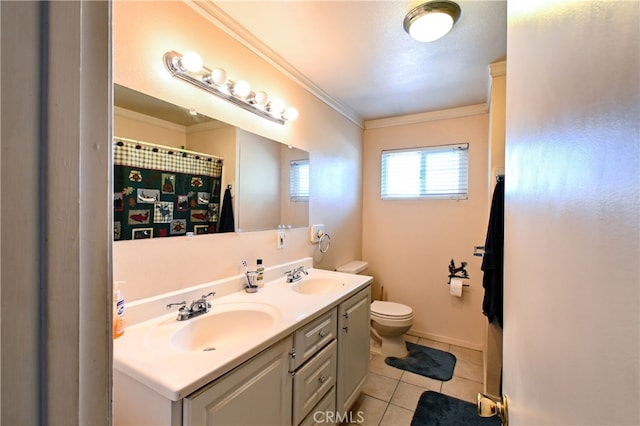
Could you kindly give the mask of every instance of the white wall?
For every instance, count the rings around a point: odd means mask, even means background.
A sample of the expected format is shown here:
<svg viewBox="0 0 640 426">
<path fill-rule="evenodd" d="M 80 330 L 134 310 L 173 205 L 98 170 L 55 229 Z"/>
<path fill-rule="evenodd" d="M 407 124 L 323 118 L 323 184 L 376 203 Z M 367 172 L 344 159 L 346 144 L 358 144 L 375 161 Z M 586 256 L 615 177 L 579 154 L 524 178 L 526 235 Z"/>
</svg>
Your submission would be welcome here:
<svg viewBox="0 0 640 426">
<path fill-rule="evenodd" d="M 1 361 L 0 424 L 111 424 L 111 370 L 110 357 L 112 338 L 110 325 L 111 299 L 110 241 L 112 231 L 109 159 L 111 155 L 111 98 L 109 21 L 110 2 L 1 2 L 2 75 L 1 138 L 2 165 L 1 280 Z"/>
<path fill-rule="evenodd" d="M 488 143 L 488 115 L 485 108 L 480 105 L 479 112 L 469 116 L 365 129 L 364 149 L 363 254 L 369 265 L 369 272 L 375 277 L 374 284 L 376 294 L 382 285 L 389 300 L 412 306 L 415 318 L 412 333 L 434 339 L 482 350 L 486 319 L 482 314 L 482 302 L 484 291 L 482 285 L 481 258 L 473 256 L 474 245 L 484 245 L 486 235 L 488 214 L 488 193 L 486 184 Z M 381 150 L 451 144 L 469 142 L 469 199 L 460 201 L 428 199 L 422 200 L 380 200 L 380 158 Z M 448 284 L 448 266 L 452 258 L 459 267 L 461 261 L 466 261 L 470 287 L 464 289 L 462 298 L 450 296 Z M 453 116 L 467 112 L 467 108 L 449 112 Z"/>
<path fill-rule="evenodd" d="M 179 237 L 146 241 L 142 245 L 126 242 L 114 243 L 114 279 L 128 281 L 123 291 L 129 300 L 153 293 L 189 286 L 237 273 L 241 259 L 263 258 L 267 266 L 312 255 L 316 267 L 331 269 L 352 259 L 361 257 L 361 182 L 362 130 L 319 100 L 182 2 L 114 2 L 113 7 L 114 57 L 114 82 L 180 106 L 193 107 L 202 113 L 256 134 L 310 151 L 312 187 L 310 206 L 310 221 L 324 224 L 332 237 L 332 247 L 326 255 L 320 255 L 316 246 L 309 243 L 307 229 L 301 228 L 288 231 L 286 247 L 280 250 L 276 249 L 276 231 L 243 233 L 238 235 L 212 235 L 190 239 Z M 242 78 L 297 107 L 300 113 L 300 119 L 282 126 L 268 121 L 170 77 L 162 62 L 162 55 L 171 50 L 182 52 L 195 49 L 202 55 L 205 65 L 224 67 L 231 79 Z M 140 269 L 150 265 L 147 274 L 139 273 Z"/>
<path fill-rule="evenodd" d="M 508 18 L 506 156 L 504 348 L 504 392 L 509 396 L 510 423 L 526 425 L 640 425 L 640 350 L 639 346 L 640 324 L 640 222 L 640 78 L 640 2 L 579 1 L 547 2 L 509 1 Z"/>
</svg>

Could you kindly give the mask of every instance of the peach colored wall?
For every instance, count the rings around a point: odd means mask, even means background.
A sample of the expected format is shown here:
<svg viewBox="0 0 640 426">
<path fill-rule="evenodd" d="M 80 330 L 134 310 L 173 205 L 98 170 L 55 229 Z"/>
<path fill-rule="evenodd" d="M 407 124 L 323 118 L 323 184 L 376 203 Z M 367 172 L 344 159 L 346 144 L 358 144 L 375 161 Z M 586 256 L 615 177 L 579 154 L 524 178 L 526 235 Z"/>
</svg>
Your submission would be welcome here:
<svg viewBox="0 0 640 426">
<path fill-rule="evenodd" d="M 312 255 L 316 267 L 332 269 L 352 259 L 361 258 L 362 224 L 361 209 L 362 129 L 335 111 L 182 2 L 113 2 L 113 62 L 114 82 L 183 107 L 194 107 L 200 112 L 256 134 L 310 151 L 312 187 L 310 205 L 310 223 L 324 223 L 332 238 L 332 246 L 328 253 L 321 255 L 317 247 L 309 242 L 307 228 L 288 230 L 285 249 L 276 249 L 276 231 L 267 231 L 225 235 L 198 236 L 194 238 L 180 237 L 113 244 L 114 279 L 128 281 L 123 290 L 128 300 L 192 285 L 237 273 L 237 266 L 242 259 L 263 258 L 267 266 Z M 232 79 L 247 79 L 255 88 L 263 88 L 298 108 L 301 116 L 298 120 L 283 126 L 268 121 L 170 77 L 162 62 L 163 53 L 171 50 L 182 52 L 194 49 L 201 54 L 206 65 L 224 67 Z"/>
<path fill-rule="evenodd" d="M 114 109 L 114 137 L 119 137 L 132 139 L 157 144 L 179 148 L 186 145 L 186 128 L 182 126 L 119 108 Z"/>
<path fill-rule="evenodd" d="M 487 189 L 488 115 L 483 113 L 472 116 L 365 130 L 363 171 L 365 176 L 363 188 L 363 258 L 369 262 L 369 273 L 374 276 L 375 290 L 383 286 L 388 300 L 406 304 L 413 308 L 415 317 L 412 332 L 418 335 L 482 350 L 486 320 L 481 307 L 484 294 L 482 285 L 481 258 L 473 256 L 474 245 L 484 245 L 488 214 L 488 194 Z M 380 200 L 380 156 L 383 149 L 419 147 L 455 143 L 469 143 L 469 200 Z M 449 295 L 448 266 L 452 257 L 458 264 L 466 260 L 471 286 L 463 289 L 463 296 L 459 298 Z"/>
<path fill-rule="evenodd" d="M 275 144 L 263 137 L 238 129 L 238 137 L 240 164 L 238 188 L 239 205 L 236 213 L 240 219 L 239 226 L 248 230 L 254 230 L 275 229 L 280 223 L 280 170 L 282 166 L 280 160 L 280 144 Z"/>
</svg>

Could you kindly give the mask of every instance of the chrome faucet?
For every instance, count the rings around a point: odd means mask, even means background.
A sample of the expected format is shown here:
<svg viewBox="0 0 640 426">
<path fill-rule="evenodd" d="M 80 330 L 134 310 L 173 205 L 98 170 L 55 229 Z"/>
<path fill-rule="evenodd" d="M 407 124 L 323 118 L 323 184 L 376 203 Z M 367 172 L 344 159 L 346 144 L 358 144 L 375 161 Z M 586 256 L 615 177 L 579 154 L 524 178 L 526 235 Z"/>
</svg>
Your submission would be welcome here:
<svg viewBox="0 0 640 426">
<path fill-rule="evenodd" d="M 186 301 L 179 302 L 175 303 L 170 303 L 165 306 L 169 309 L 175 306 L 179 306 L 177 321 L 182 321 L 190 319 L 198 316 L 208 312 L 211 307 L 211 303 L 207 301 L 207 298 L 215 295 L 215 292 L 211 292 L 201 296 L 202 297 L 191 302 L 189 309 L 186 305 Z"/>
<path fill-rule="evenodd" d="M 285 272 L 286 280 L 287 283 L 291 283 L 296 282 L 302 279 L 302 274 L 307 275 L 308 275 L 308 271 L 303 267 L 305 266 L 301 266 L 299 267 L 289 271 Z"/>
</svg>

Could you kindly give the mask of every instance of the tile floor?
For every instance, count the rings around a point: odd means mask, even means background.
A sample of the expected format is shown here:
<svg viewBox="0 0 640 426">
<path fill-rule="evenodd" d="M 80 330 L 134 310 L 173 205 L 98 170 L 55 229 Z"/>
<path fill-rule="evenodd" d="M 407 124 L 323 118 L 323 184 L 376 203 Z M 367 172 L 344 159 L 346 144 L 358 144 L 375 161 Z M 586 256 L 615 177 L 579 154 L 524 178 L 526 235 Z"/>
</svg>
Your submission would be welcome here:
<svg viewBox="0 0 640 426">
<path fill-rule="evenodd" d="M 475 403 L 477 393 L 483 391 L 482 352 L 418 337 L 412 336 L 406 336 L 406 341 L 451 352 L 456 356 L 457 360 L 454 370 L 453 378 L 448 381 L 439 381 L 386 365 L 378 344 L 375 340 L 371 339 L 370 366 L 370 372 L 361 394 L 352 409 L 353 419 L 358 419 L 356 412 L 361 411 L 364 425 L 394 426 L 410 425 L 420 395 L 427 390 L 435 391 L 464 400 Z"/>
</svg>

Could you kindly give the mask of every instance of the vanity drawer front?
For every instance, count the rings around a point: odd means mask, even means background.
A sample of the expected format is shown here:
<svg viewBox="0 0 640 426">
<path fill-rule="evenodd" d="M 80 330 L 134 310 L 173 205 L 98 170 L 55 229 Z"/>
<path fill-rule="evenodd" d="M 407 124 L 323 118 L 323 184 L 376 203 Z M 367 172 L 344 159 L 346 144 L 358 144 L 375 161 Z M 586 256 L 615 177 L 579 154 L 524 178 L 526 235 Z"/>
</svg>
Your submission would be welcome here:
<svg viewBox="0 0 640 426">
<path fill-rule="evenodd" d="M 332 340 L 336 338 L 337 328 L 337 313 L 336 308 L 332 310 L 299 329 L 294 334 L 294 347 L 296 354 L 294 361 L 294 369 L 296 369 L 309 359 L 319 350 Z"/>
<path fill-rule="evenodd" d="M 322 399 L 310 412 L 305 419 L 301 422 L 299 426 L 318 426 L 320 425 L 325 426 L 332 423 L 335 418 L 335 388 L 334 388 L 326 394 Z"/>
<path fill-rule="evenodd" d="M 337 345 L 336 341 L 334 340 L 316 356 L 296 372 L 294 376 L 293 391 L 293 423 L 298 424 L 324 396 L 328 392 L 333 389 L 336 381 Z"/>
</svg>

